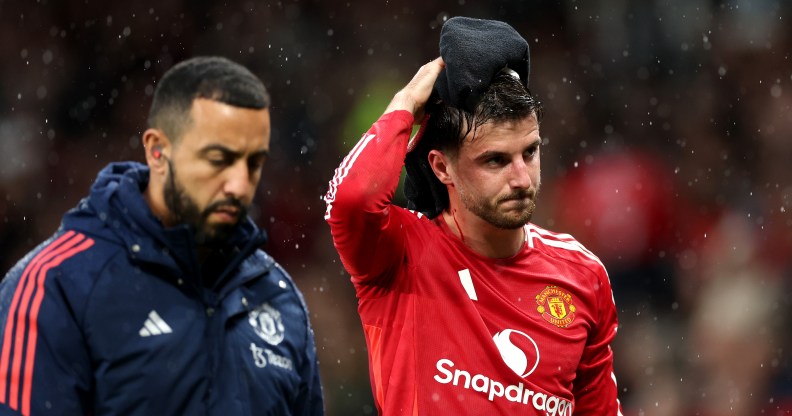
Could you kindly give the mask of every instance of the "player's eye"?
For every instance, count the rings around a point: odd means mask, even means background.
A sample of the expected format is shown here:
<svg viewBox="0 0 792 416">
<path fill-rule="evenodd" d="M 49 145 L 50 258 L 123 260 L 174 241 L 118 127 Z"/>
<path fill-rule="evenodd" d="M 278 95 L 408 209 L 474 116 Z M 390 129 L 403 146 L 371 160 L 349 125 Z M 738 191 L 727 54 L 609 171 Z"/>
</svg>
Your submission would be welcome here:
<svg viewBox="0 0 792 416">
<path fill-rule="evenodd" d="M 255 172 L 259 170 L 264 166 L 265 160 L 265 156 L 260 156 L 256 157 L 253 157 L 248 160 L 248 166 L 251 172 Z"/>
<path fill-rule="evenodd" d="M 224 167 L 228 166 L 233 163 L 233 158 L 231 155 L 220 152 L 215 152 L 215 153 L 207 155 L 207 160 L 212 166 L 220 168 L 220 167 Z"/>
<path fill-rule="evenodd" d="M 489 166 L 495 167 L 502 166 L 506 163 L 506 159 L 501 156 L 494 156 L 487 159 L 486 159 L 485 163 Z"/>
<path fill-rule="evenodd" d="M 540 145 L 536 144 L 531 146 L 525 151 L 524 156 L 527 159 L 531 159 L 536 156 L 539 152 L 539 146 Z"/>
</svg>

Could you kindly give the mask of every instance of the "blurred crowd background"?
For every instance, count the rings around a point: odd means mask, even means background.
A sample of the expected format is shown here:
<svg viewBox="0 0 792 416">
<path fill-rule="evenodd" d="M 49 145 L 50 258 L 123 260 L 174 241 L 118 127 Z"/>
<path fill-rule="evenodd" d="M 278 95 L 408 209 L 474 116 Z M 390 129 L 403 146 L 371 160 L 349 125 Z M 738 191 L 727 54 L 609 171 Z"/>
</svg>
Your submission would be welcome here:
<svg viewBox="0 0 792 416">
<path fill-rule="evenodd" d="M 306 296 L 315 329 L 329 415 L 375 415 L 368 375 L 366 351 L 352 286 L 332 247 L 321 198 L 337 164 L 419 66 L 438 55 L 439 30 L 445 19 L 458 15 L 503 20 L 515 27 L 530 43 L 532 58 L 530 87 L 545 105 L 542 192 L 533 222 L 550 230 L 571 233 L 600 256 L 609 271 L 621 320 L 614 348 L 621 402 L 627 415 L 779 415 L 792 413 L 790 302 L 792 259 L 792 3 L 780 0 L 687 0 L 485 1 L 463 0 L 429 2 L 308 0 L 142 1 L 54 0 L 0 1 L 0 257 L 3 272 L 59 226 L 60 216 L 86 194 L 98 170 L 113 160 L 144 160 L 140 138 L 157 79 L 176 62 L 197 55 L 222 55 L 244 64 L 263 79 L 273 98 L 273 149 L 251 215 L 271 235 L 266 249 L 288 269 Z"/>
</svg>

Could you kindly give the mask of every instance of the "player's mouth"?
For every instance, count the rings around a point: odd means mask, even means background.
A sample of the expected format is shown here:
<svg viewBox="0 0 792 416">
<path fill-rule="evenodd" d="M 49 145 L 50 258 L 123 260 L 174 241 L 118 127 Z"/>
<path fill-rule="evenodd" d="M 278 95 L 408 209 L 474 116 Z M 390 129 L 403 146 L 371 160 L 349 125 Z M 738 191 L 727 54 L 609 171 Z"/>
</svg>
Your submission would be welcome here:
<svg viewBox="0 0 792 416">
<path fill-rule="evenodd" d="M 236 222 L 240 215 L 240 209 L 232 206 L 224 206 L 212 210 L 210 215 L 216 218 L 221 222 Z"/>
<path fill-rule="evenodd" d="M 508 206 L 515 206 L 519 207 L 529 205 L 533 200 L 532 195 L 520 195 L 522 196 L 510 197 L 504 198 L 499 201 L 499 203 Z"/>
</svg>

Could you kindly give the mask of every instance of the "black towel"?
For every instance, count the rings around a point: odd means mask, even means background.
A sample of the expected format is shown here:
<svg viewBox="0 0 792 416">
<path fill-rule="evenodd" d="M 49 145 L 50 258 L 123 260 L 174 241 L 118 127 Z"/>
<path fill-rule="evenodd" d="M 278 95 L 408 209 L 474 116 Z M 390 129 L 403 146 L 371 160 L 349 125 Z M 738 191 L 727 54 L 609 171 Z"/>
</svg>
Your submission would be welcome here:
<svg viewBox="0 0 792 416">
<path fill-rule="evenodd" d="M 463 17 L 454 17 L 445 22 L 442 28 L 439 45 L 441 54 L 446 66 L 437 79 L 435 87 L 443 101 L 454 107 L 464 109 L 472 113 L 480 98 L 496 75 L 506 66 L 518 74 L 522 83 L 527 87 L 530 70 L 529 44 L 516 30 L 506 23 L 499 21 L 478 19 Z"/>
<path fill-rule="evenodd" d="M 440 182 L 429 165 L 428 160 L 428 153 L 436 146 L 430 130 L 428 135 L 424 135 L 418 142 L 414 149 L 408 152 L 405 158 L 405 168 L 406 172 L 404 188 L 404 194 L 407 200 L 407 208 L 423 213 L 429 218 L 433 218 L 440 214 L 448 205 L 449 199 L 446 185 Z M 421 135 L 428 124 L 428 120 L 424 120 L 424 124 L 417 134 Z M 437 94 L 433 93 L 430 102 L 434 101 Z M 432 118 L 429 113 L 426 118 Z"/>
<path fill-rule="evenodd" d="M 480 98 L 495 77 L 503 68 L 507 67 L 515 71 L 527 88 L 530 69 L 529 47 L 527 42 L 510 26 L 504 22 L 463 17 L 454 17 L 445 22 L 441 31 L 440 44 L 440 52 L 446 65 L 435 83 L 433 95 L 430 99 L 426 109 L 429 115 L 439 98 L 447 105 L 473 113 Z M 449 205 L 447 187 L 438 180 L 428 163 L 428 153 L 435 146 L 432 138 L 432 129 L 428 129 L 427 134 L 405 158 L 406 175 L 404 189 L 408 209 L 419 211 L 431 218 L 436 217 Z"/>
</svg>

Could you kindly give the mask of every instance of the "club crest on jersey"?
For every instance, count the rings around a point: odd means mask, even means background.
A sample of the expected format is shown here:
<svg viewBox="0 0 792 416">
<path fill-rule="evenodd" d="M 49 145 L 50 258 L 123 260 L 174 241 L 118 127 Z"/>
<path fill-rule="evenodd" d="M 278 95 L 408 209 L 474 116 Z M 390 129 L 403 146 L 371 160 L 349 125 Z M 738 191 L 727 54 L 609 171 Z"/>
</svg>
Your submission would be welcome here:
<svg viewBox="0 0 792 416">
<path fill-rule="evenodd" d="M 572 303 L 572 296 L 557 286 L 547 286 L 543 291 L 536 296 L 537 310 L 546 321 L 560 328 L 566 328 L 574 321 L 575 317 L 576 308 Z"/>
<path fill-rule="evenodd" d="M 258 336 L 271 345 L 276 346 L 284 339 L 285 333 L 285 329 L 282 321 L 280 312 L 266 302 L 250 312 L 248 321 L 255 331 Z"/>
</svg>

